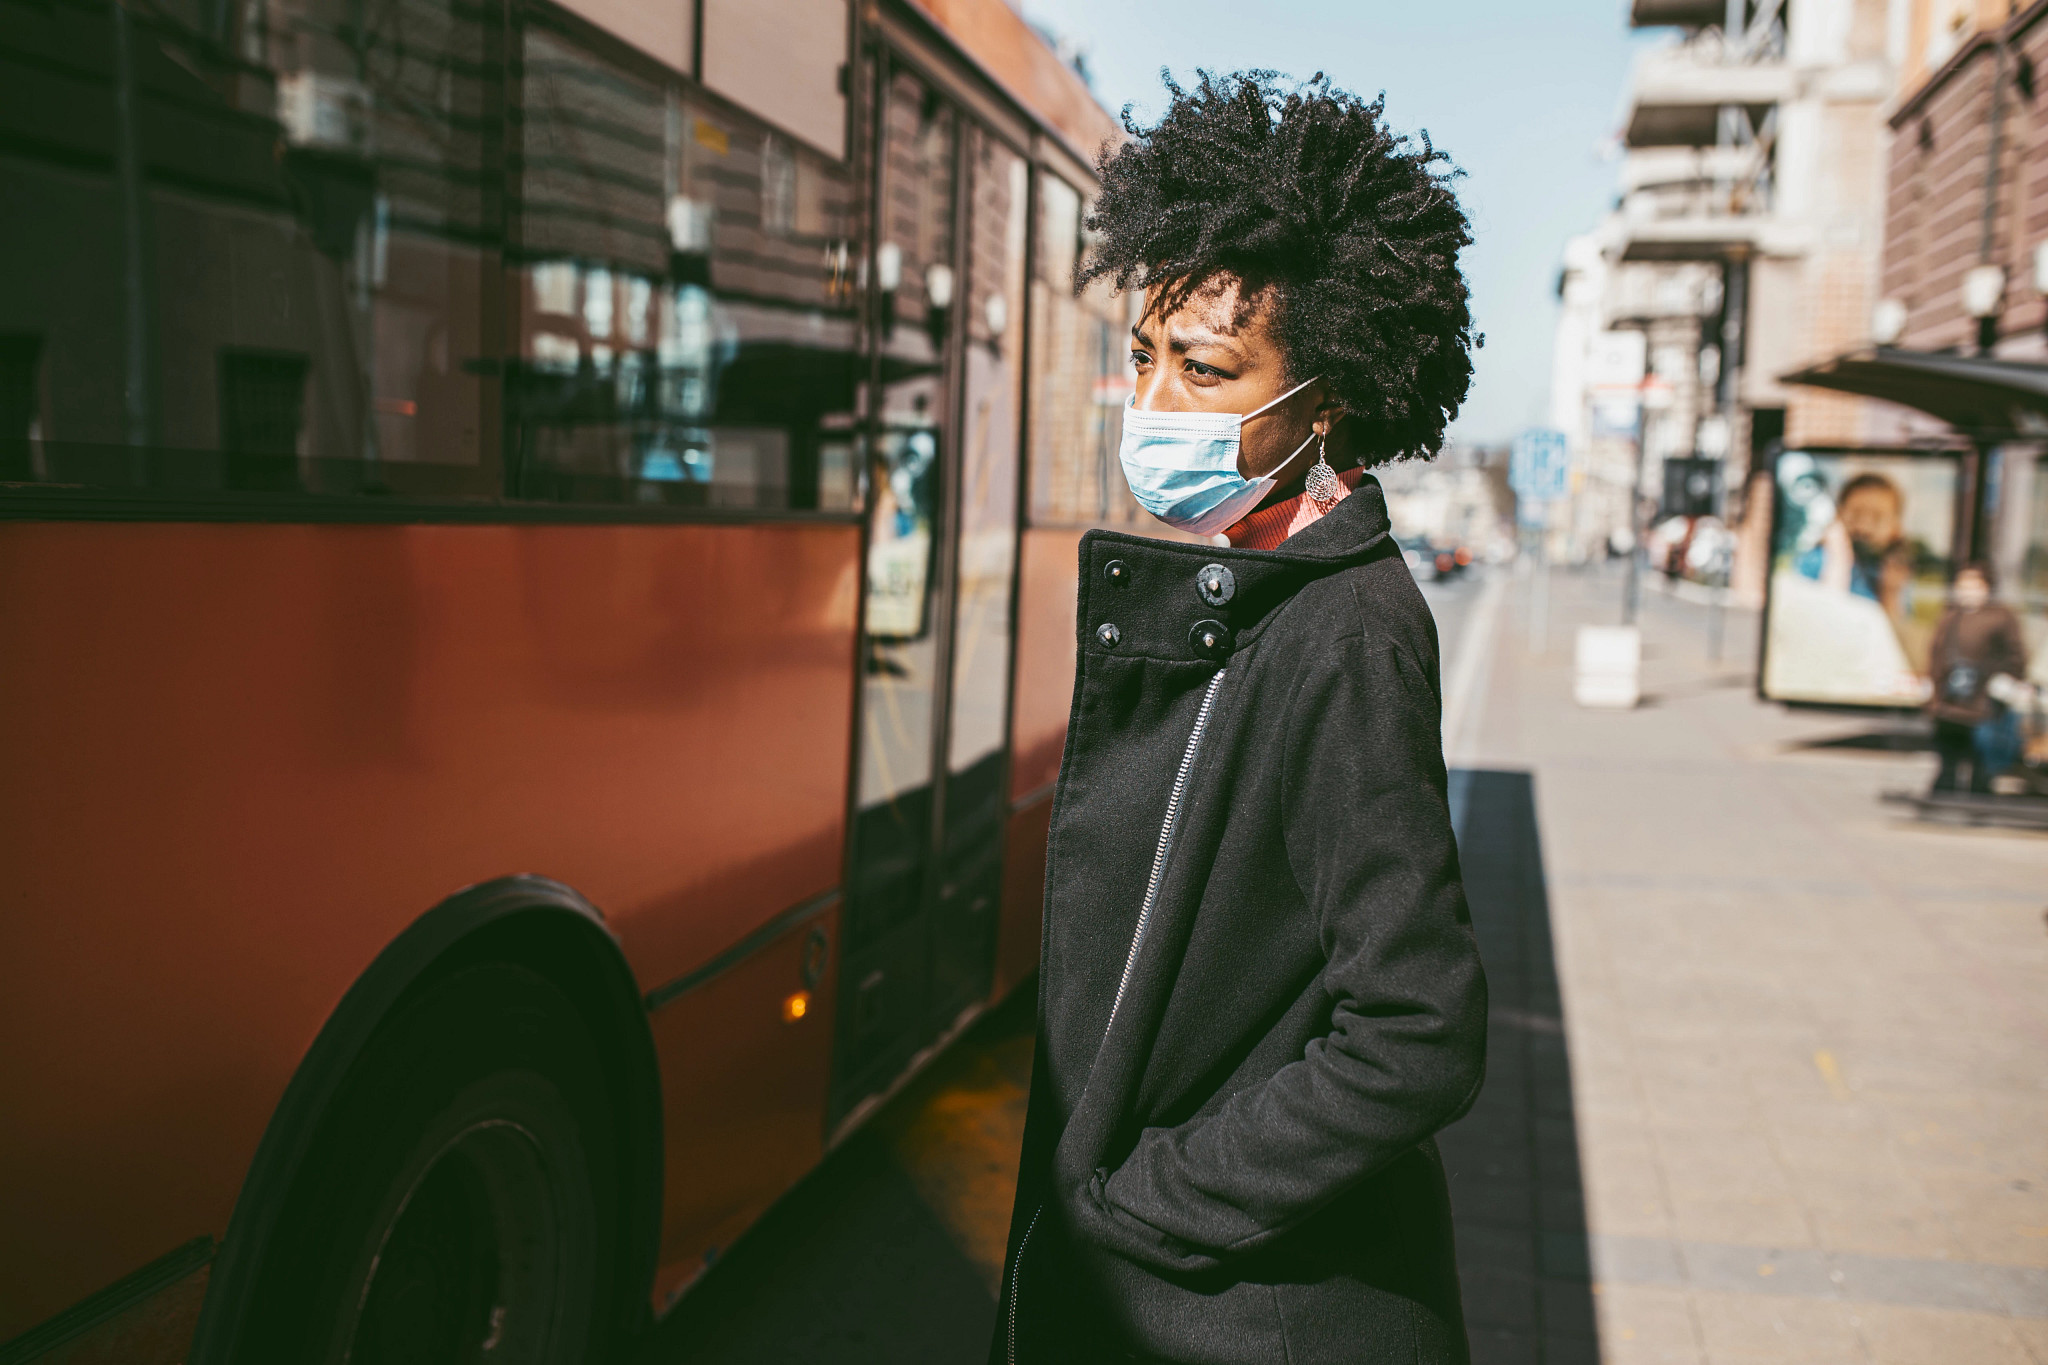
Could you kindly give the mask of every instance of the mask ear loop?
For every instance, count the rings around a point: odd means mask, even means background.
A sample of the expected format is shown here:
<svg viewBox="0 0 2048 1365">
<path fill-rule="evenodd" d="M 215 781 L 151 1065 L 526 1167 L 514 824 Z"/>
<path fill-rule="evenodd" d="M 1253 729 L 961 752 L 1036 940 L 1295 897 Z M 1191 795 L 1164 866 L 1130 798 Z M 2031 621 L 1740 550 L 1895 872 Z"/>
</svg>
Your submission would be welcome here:
<svg viewBox="0 0 2048 1365">
<path fill-rule="evenodd" d="M 1291 398 L 1311 385 L 1319 381 L 1320 376 L 1312 376 L 1310 380 L 1304 381 L 1288 391 L 1242 417 L 1240 421 L 1248 421 Z M 1303 441 L 1302 448 L 1306 447 L 1308 441 Z"/>
</svg>

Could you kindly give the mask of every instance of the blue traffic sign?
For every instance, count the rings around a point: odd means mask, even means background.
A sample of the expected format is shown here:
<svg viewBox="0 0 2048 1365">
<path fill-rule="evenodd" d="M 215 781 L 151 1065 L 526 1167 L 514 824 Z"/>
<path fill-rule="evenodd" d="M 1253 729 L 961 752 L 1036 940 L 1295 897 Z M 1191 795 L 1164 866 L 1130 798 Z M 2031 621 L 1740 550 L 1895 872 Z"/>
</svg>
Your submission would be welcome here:
<svg viewBox="0 0 2048 1365">
<path fill-rule="evenodd" d="M 1536 428 L 1524 431 L 1516 437 L 1512 448 L 1509 475 L 1510 485 L 1521 500 L 1536 502 L 1547 502 L 1562 498 L 1568 490 L 1570 458 L 1566 437 L 1562 431 Z"/>
</svg>

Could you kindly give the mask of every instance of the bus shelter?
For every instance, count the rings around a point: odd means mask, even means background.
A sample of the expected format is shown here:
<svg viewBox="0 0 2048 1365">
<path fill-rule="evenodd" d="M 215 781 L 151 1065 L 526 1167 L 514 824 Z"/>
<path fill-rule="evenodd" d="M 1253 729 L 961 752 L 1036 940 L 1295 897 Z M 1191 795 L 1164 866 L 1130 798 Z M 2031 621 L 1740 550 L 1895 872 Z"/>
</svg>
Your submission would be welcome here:
<svg viewBox="0 0 2048 1365">
<path fill-rule="evenodd" d="M 1946 602 L 1946 583 L 1960 565 L 1980 561 L 1992 567 L 1998 593 L 2023 619 L 2029 655 L 2027 770 L 2029 785 L 2048 789 L 2048 612 L 2048 375 L 2048 363 L 1880 347 L 1853 352 L 1783 377 L 1785 381 L 1886 400 L 1929 414 L 1951 428 L 1943 438 L 1913 447 L 1785 449 L 1774 458 L 1770 564 L 1758 690 L 1773 701 L 1887 708 L 1917 706 L 1929 695 L 1927 652 Z"/>
</svg>

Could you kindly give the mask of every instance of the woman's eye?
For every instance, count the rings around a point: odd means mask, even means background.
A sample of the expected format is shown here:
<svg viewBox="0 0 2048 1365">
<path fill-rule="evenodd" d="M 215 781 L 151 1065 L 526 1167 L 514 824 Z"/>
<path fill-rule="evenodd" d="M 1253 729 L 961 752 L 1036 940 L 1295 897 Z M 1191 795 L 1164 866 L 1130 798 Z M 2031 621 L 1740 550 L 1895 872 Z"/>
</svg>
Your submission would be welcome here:
<svg viewBox="0 0 2048 1365">
<path fill-rule="evenodd" d="M 1137 368 L 1142 368 L 1151 363 L 1151 357 L 1147 353 L 1133 350 L 1130 354 L 1130 363 Z"/>
<path fill-rule="evenodd" d="M 1218 380 L 1224 377 L 1221 371 L 1196 361 L 1187 361 L 1187 370 L 1195 379 L 1210 381 Z"/>
</svg>

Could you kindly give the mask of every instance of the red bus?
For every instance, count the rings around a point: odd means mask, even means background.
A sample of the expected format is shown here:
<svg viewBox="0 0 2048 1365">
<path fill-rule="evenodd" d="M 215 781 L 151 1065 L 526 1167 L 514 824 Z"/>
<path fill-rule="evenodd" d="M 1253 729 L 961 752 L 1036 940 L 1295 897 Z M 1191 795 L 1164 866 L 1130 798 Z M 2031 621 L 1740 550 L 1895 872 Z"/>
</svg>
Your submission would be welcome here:
<svg viewBox="0 0 2048 1365">
<path fill-rule="evenodd" d="M 0 939 L 0 1360 L 582 1360 L 657 1314 L 921 1061 L 1034 970 L 1044 843 L 1072 678 L 1075 541 L 1085 525 L 1137 521 L 1114 461 L 1127 303 L 1067 287 L 1091 182 L 1084 155 L 1113 125 L 1001 0 L 885 0 L 0 0 L 0 857 L 7 903 Z"/>
</svg>

